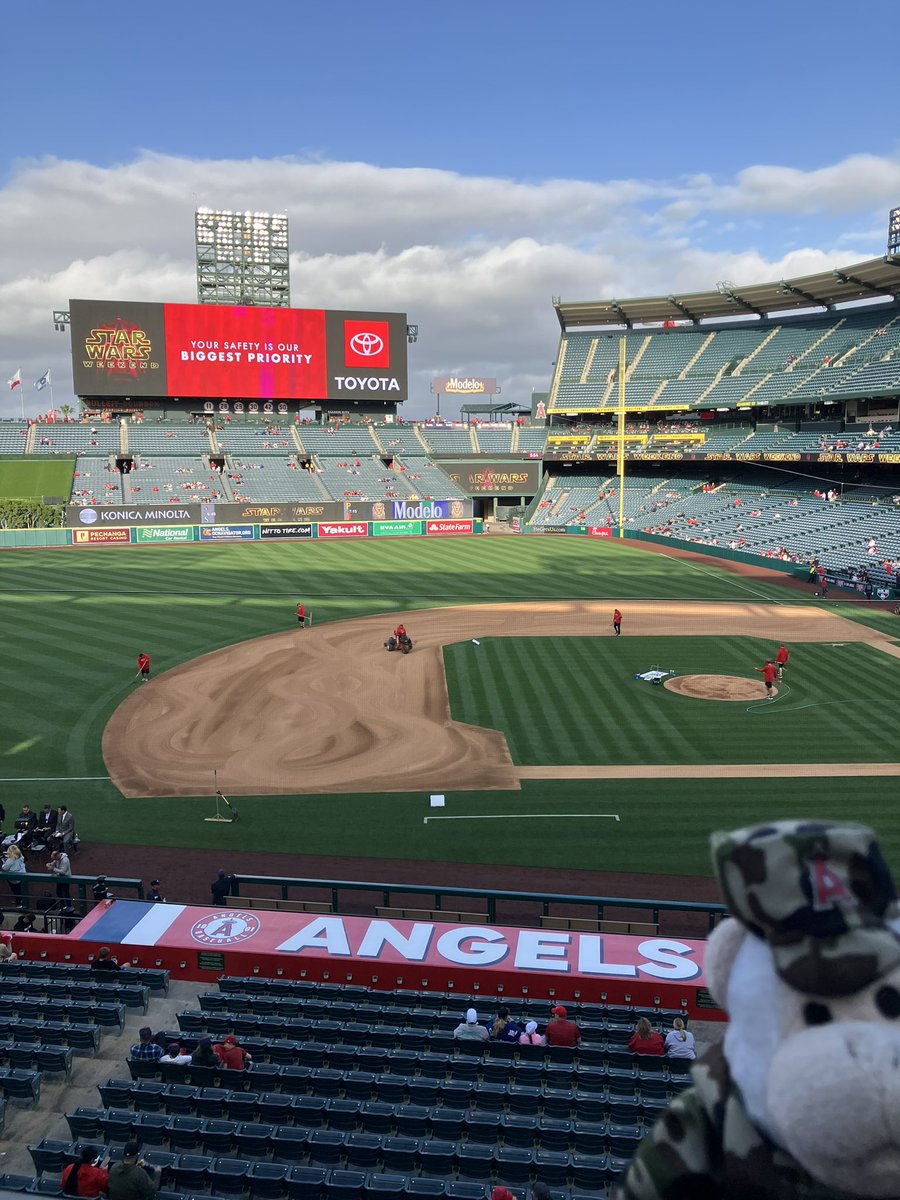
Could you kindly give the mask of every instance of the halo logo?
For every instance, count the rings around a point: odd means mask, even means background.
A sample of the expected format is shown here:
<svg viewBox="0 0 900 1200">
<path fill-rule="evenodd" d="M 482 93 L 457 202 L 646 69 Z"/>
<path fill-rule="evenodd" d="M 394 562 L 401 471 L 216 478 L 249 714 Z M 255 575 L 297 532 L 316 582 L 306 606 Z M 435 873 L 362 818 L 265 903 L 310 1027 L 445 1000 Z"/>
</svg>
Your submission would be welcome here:
<svg viewBox="0 0 900 1200">
<path fill-rule="evenodd" d="M 344 320 L 344 359 L 346 367 L 385 368 L 390 367 L 389 338 L 389 324 L 385 321 Z"/>
<path fill-rule="evenodd" d="M 225 911 L 209 915 L 196 922 L 191 929 L 191 937 L 196 941 L 206 946 L 219 947 L 229 946 L 249 939 L 259 931 L 260 925 L 258 918 L 251 913 L 239 911 Z"/>
<path fill-rule="evenodd" d="M 83 508 L 79 514 L 79 520 L 86 525 L 91 525 L 97 522 L 98 515 L 94 508 Z"/>
</svg>

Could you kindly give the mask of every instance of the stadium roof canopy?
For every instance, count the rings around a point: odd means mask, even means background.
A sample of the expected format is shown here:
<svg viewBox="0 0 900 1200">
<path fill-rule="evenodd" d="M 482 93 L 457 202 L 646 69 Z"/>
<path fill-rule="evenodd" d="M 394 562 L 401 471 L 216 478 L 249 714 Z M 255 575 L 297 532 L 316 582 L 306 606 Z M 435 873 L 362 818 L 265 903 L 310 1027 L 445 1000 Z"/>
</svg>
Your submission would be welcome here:
<svg viewBox="0 0 900 1200">
<path fill-rule="evenodd" d="M 587 327 L 643 325 L 673 321 L 681 323 L 740 317 L 766 317 L 771 313 L 822 307 L 862 300 L 889 300 L 900 292 L 900 257 L 886 256 L 843 268 L 830 269 L 813 275 L 768 283 L 744 286 L 722 283 L 713 291 L 631 299 L 584 302 L 553 301 L 562 331 Z"/>
</svg>

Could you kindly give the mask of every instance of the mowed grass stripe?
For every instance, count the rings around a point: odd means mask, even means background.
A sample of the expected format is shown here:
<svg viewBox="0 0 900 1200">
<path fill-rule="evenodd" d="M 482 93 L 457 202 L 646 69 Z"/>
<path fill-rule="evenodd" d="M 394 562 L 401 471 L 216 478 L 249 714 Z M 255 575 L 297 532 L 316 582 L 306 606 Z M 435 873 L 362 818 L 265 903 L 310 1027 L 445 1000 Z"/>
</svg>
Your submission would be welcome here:
<svg viewBox="0 0 900 1200">
<path fill-rule="evenodd" d="M 514 761 L 527 765 L 588 764 L 880 761 L 897 761 L 898 746 L 891 714 L 900 678 L 900 662 L 860 643 L 837 649 L 814 645 L 795 646 L 785 687 L 778 701 L 718 702 L 687 698 L 633 678 L 636 671 L 679 660 L 687 665 L 681 674 L 730 674 L 757 680 L 752 664 L 761 664 L 771 651 L 768 641 L 739 638 L 669 638 L 593 639 L 593 648 L 585 650 L 586 639 L 497 638 L 489 643 L 487 683 L 468 709 L 460 690 L 451 686 L 451 695 L 460 698 L 453 715 L 470 723 L 490 725 L 505 732 Z M 528 681 L 532 670 L 541 671 L 545 701 L 539 724 L 535 725 Z M 452 676 L 475 661 L 478 648 L 466 647 L 447 666 Z"/>
</svg>

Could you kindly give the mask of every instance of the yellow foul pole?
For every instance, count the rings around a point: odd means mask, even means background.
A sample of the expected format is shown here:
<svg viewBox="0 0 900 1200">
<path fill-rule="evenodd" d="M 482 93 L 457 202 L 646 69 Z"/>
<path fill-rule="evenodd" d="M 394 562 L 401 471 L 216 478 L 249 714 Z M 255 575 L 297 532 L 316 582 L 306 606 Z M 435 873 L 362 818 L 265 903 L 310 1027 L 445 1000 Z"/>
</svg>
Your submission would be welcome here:
<svg viewBox="0 0 900 1200">
<path fill-rule="evenodd" d="M 624 483 L 625 461 L 625 386 L 626 364 L 626 336 L 622 335 L 619 345 L 618 390 L 617 457 L 617 464 L 619 499 L 619 538 L 624 538 Z"/>
</svg>

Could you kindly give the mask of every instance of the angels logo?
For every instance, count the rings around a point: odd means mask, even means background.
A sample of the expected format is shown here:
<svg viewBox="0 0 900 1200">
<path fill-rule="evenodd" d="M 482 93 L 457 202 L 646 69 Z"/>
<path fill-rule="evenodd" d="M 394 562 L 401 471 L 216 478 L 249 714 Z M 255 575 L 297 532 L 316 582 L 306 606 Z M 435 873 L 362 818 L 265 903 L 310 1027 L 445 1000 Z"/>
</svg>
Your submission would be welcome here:
<svg viewBox="0 0 900 1200">
<path fill-rule="evenodd" d="M 230 946 L 253 937 L 260 930 L 260 921 L 251 913 L 239 911 L 225 911 L 210 915 L 196 922 L 191 929 L 191 938 L 205 946 L 218 947 Z"/>
</svg>

